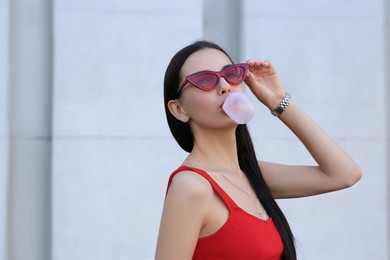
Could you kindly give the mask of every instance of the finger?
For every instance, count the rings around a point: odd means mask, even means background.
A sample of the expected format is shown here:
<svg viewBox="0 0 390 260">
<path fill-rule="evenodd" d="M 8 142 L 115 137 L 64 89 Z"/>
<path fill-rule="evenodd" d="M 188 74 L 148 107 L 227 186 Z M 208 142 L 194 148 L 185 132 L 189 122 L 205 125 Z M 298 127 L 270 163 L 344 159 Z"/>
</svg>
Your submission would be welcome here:
<svg viewBox="0 0 390 260">
<path fill-rule="evenodd" d="M 255 60 L 254 63 L 255 68 L 258 69 L 260 68 L 262 63 L 261 60 Z"/>
<path fill-rule="evenodd" d="M 255 61 L 251 59 L 246 61 L 248 62 L 247 63 L 249 67 L 249 71 L 253 71 L 256 70 L 255 65 Z"/>
<path fill-rule="evenodd" d="M 248 59 L 250 60 L 247 60 L 247 64 L 250 66 L 254 66 L 254 62 L 256 62 L 252 59 Z"/>
<path fill-rule="evenodd" d="M 272 63 L 268 60 L 265 60 L 263 63 L 264 66 L 269 67 L 271 64 Z"/>
</svg>

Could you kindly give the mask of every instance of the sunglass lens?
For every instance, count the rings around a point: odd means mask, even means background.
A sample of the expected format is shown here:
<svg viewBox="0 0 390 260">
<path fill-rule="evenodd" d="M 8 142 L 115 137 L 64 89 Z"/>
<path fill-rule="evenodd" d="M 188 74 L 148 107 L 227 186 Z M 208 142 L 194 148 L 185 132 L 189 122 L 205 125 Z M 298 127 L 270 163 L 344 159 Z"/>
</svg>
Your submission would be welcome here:
<svg viewBox="0 0 390 260">
<path fill-rule="evenodd" d="M 230 83 L 235 85 L 239 84 L 243 81 L 245 74 L 245 70 L 243 67 L 239 66 L 230 66 L 223 71 L 223 75 L 226 80 Z"/>
<path fill-rule="evenodd" d="M 198 87 L 204 90 L 208 91 L 213 89 L 216 84 L 218 80 L 218 78 L 215 74 L 209 73 L 199 73 L 192 78 L 192 83 Z"/>
</svg>

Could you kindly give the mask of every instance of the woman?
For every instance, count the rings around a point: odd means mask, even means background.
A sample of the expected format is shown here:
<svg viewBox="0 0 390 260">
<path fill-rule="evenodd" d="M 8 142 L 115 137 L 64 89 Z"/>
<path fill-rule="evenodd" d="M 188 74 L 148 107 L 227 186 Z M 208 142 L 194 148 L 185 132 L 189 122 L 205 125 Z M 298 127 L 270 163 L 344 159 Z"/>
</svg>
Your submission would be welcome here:
<svg viewBox="0 0 390 260">
<path fill-rule="evenodd" d="M 340 146 L 320 128 L 293 102 L 285 91 L 276 70 L 270 62 L 251 60 L 244 64 L 234 65 L 228 54 L 213 42 L 199 41 L 184 48 L 173 57 L 166 71 L 164 83 L 165 108 L 169 126 L 173 135 L 181 147 L 189 153 L 182 166 L 171 175 L 163 210 L 155 258 L 159 260 L 209 259 L 296 259 L 293 237 L 287 221 L 274 199 L 304 197 L 342 189 L 354 185 L 361 177 L 361 172 L 358 166 Z M 252 93 L 299 138 L 319 165 L 317 166 L 294 166 L 278 164 L 257 160 L 246 124 L 238 124 L 229 117 L 221 107 L 227 96 L 234 92 L 244 92 L 243 81 L 247 84 Z"/>
</svg>

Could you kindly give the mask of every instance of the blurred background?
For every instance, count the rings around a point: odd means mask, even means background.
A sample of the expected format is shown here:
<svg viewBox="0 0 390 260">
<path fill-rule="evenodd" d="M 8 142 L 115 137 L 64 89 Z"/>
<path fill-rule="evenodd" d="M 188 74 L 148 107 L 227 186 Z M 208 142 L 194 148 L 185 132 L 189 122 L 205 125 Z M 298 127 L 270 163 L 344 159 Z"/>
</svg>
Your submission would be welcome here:
<svg viewBox="0 0 390 260">
<path fill-rule="evenodd" d="M 314 197 L 278 201 L 289 221 L 296 238 L 299 259 L 313 260 L 370 259 L 380 260 L 389 259 L 390 129 L 390 2 L 385 0 L 317 0 L 241 0 L 110 0 L 0 0 L 0 260 L 106 260 L 153 259 L 168 176 L 182 161 L 186 155 L 171 137 L 165 118 L 162 92 L 165 69 L 171 58 L 179 49 L 199 39 L 216 41 L 227 50 L 237 62 L 253 58 L 271 60 L 278 69 L 287 90 L 301 107 L 345 148 L 363 169 L 363 179 L 350 189 Z M 291 164 L 314 164 L 313 160 L 293 134 L 261 104 L 256 103 L 256 116 L 249 124 L 259 159 Z"/>
</svg>

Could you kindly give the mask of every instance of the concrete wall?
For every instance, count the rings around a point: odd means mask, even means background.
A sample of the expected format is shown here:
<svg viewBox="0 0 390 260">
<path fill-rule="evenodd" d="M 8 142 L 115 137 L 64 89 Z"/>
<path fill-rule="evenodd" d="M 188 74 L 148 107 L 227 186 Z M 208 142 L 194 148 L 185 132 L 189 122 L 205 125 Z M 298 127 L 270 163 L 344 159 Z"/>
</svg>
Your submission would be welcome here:
<svg viewBox="0 0 390 260">
<path fill-rule="evenodd" d="M 7 258 L 12 259 L 46 259 L 50 258 L 51 224 L 50 219 L 51 183 L 50 174 L 51 162 L 51 100 L 52 79 L 51 48 L 51 5 L 49 0 L 36 0 L 32 1 L 14 0 L 9 2 L 9 33 L 6 39 L 8 45 L 5 50 L 7 54 L 7 76 L 9 80 L 6 85 L 7 101 L 5 110 L 7 114 L 5 118 L 8 142 L 6 154 L 7 167 L 5 173 L 8 173 L 6 183 L 7 200 L 5 217 L 7 221 Z"/>
<path fill-rule="evenodd" d="M 363 170 L 364 176 L 361 182 L 350 190 L 299 200 L 280 201 L 285 211 L 297 239 L 300 259 L 386 259 L 387 253 L 388 231 L 385 227 L 388 222 L 386 192 L 388 188 L 386 162 L 386 110 L 388 106 L 384 103 L 385 89 L 385 76 L 383 10 L 382 1 L 356 1 L 352 4 L 348 1 L 340 1 L 331 5 L 324 1 L 316 2 L 300 1 L 296 2 L 277 1 L 272 4 L 252 0 L 245 2 L 244 28 L 245 58 L 255 56 L 269 58 L 278 66 L 286 88 L 309 115 L 333 136 L 356 159 Z M 260 123 L 252 126 L 253 133 L 258 139 L 259 155 L 272 161 L 280 161 L 288 163 L 306 163 L 312 160 L 288 130 L 267 114 L 258 114 Z"/>
<path fill-rule="evenodd" d="M 93 4 L 78 1 L 58 0 L 55 4 L 55 75 L 53 150 L 53 259 L 59 260 L 78 259 L 144 259 L 153 257 L 167 177 L 184 155 L 171 138 L 165 120 L 162 97 L 163 74 L 171 56 L 181 47 L 202 36 L 202 1 L 98 1 Z"/>
<path fill-rule="evenodd" d="M 6 241 L 7 231 L 6 227 L 7 223 L 7 204 L 8 196 L 7 194 L 8 188 L 8 133 L 8 92 L 8 45 L 9 25 L 8 21 L 9 9 L 9 4 L 7 0 L 0 0 L 0 40 L 0 62 L 0 259 L 5 259 L 6 255 Z"/>
<path fill-rule="evenodd" d="M 362 167 L 364 176 L 359 184 L 347 190 L 304 199 L 278 201 L 285 213 L 296 237 L 299 259 L 374 259 L 383 260 L 389 257 L 389 200 L 390 188 L 388 175 L 389 145 L 389 121 L 390 107 L 384 97 L 390 93 L 386 88 L 386 77 L 389 73 L 389 63 L 384 59 L 389 45 L 389 5 L 383 1 L 315 1 L 279 1 L 247 0 L 240 1 L 202 0 L 182 1 L 178 0 L 152 1 L 135 0 L 95 1 L 55 0 L 44 5 L 52 7 L 53 49 L 48 48 L 52 62 L 53 94 L 50 99 L 53 122 L 47 118 L 45 125 L 53 141 L 50 149 L 51 165 L 51 184 L 41 181 L 51 189 L 51 208 L 45 208 L 52 215 L 51 239 L 39 242 L 49 246 L 52 260 L 117 259 L 153 259 L 166 184 L 169 174 L 179 165 L 186 155 L 173 140 L 166 123 L 163 106 L 162 85 L 165 68 L 174 53 L 187 44 L 203 37 L 219 41 L 239 61 L 251 58 L 270 59 L 278 68 L 286 88 L 298 104 L 342 145 Z M 259 158 L 282 163 L 305 164 L 314 162 L 304 148 L 281 122 L 272 116 L 261 104 L 257 104 L 255 119 L 249 124 Z M 12 89 L 7 76 L 23 65 L 11 67 L 2 58 L 0 66 L 0 96 L 0 145 L 9 142 L 7 114 L 13 117 L 15 108 L 6 105 L 6 97 Z M 8 180 L 15 170 L 6 166 L 11 149 L 6 145 L 0 147 L 0 199 L 11 207 L 16 201 L 6 194 L 20 193 L 21 181 L 11 187 Z M 7 23 L 9 1 L 0 0 L 0 31 L 0 57 L 6 57 L 9 43 L 8 33 L 16 22 Z M 7 219 L 8 207 L 0 203 L 0 253 L 5 247 L 6 227 L 11 233 L 18 228 Z M 23 245 L 8 237 L 8 241 L 14 248 L 23 250 Z M 37 231 L 26 229 L 30 239 Z M 37 183 L 31 180 L 26 183 L 38 187 Z M 8 260 L 18 260 L 24 257 L 13 257 Z M 31 34 L 32 39 L 40 34 Z M 25 174 L 32 171 L 24 168 Z"/>
<path fill-rule="evenodd" d="M 383 13 L 385 17 L 384 22 L 385 46 L 385 53 L 384 57 L 385 61 L 385 73 L 386 77 L 385 82 L 385 90 L 386 124 L 386 128 L 387 132 L 386 137 L 387 142 L 386 156 L 387 166 L 386 170 L 387 176 L 387 212 L 388 220 L 390 217 L 390 208 L 389 204 L 390 198 L 390 103 L 387 101 L 390 100 L 390 2 L 385 0 L 384 4 Z M 390 221 L 388 221 L 387 228 L 388 236 L 387 245 L 389 257 L 390 259 Z"/>
</svg>

